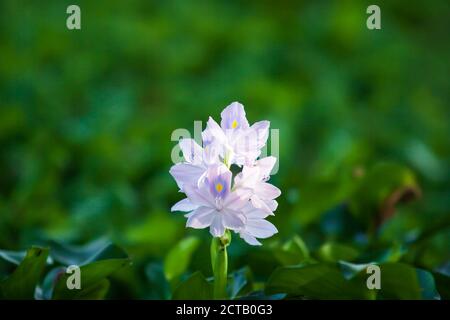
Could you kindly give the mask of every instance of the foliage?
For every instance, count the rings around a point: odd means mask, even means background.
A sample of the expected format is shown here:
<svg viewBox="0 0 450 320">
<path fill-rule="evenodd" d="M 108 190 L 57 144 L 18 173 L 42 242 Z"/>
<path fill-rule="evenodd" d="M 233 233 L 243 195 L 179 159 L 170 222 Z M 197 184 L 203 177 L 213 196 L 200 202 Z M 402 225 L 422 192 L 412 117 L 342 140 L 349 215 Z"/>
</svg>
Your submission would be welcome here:
<svg viewBox="0 0 450 320">
<path fill-rule="evenodd" d="M 106 296 L 109 286 L 108 276 L 130 264 L 130 260 L 121 249 L 104 241 L 98 241 L 87 246 L 80 248 L 74 248 L 52 241 L 53 246 L 49 248 L 33 247 L 27 251 L 22 261 L 16 261 L 10 258 L 20 254 L 16 252 L 3 252 L 2 257 L 9 262 L 18 264 L 13 273 L 0 283 L 0 291 L 2 298 L 7 299 L 93 299 L 102 299 Z M 81 289 L 68 290 L 67 283 L 71 273 L 66 272 L 68 253 L 71 259 L 70 266 L 75 260 L 80 268 L 81 280 Z M 42 276 L 47 269 L 47 275 Z M 65 252 L 60 248 L 67 248 Z"/>
</svg>

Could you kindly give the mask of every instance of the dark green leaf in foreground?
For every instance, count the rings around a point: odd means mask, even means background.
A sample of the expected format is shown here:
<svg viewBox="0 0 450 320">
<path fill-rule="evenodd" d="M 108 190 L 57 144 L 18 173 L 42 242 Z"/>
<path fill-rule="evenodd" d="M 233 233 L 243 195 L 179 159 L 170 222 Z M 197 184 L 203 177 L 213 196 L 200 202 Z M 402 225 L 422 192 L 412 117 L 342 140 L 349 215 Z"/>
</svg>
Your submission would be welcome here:
<svg viewBox="0 0 450 320">
<path fill-rule="evenodd" d="M 148 285 L 148 292 L 146 298 L 151 299 L 163 300 L 164 299 L 169 299 L 171 291 L 170 289 L 170 285 L 166 278 L 164 274 L 163 267 L 161 263 L 151 263 L 146 266 L 145 271 L 147 277 Z"/>
<path fill-rule="evenodd" d="M 127 254 L 121 248 L 107 240 L 103 239 L 99 239 L 82 246 L 71 245 L 61 242 L 51 241 L 47 244 L 51 247 L 50 253 L 51 257 L 56 261 L 66 265 L 77 265 L 81 266 L 94 261 L 109 259 L 127 258 Z"/>
<path fill-rule="evenodd" d="M 65 267 L 56 267 L 49 271 L 45 276 L 40 287 L 40 290 L 36 296 L 36 299 L 41 300 L 50 300 L 52 296 L 55 283 L 60 276 L 65 273 Z"/>
<path fill-rule="evenodd" d="M 237 297 L 245 295 L 251 292 L 253 288 L 253 276 L 251 271 L 249 267 L 245 267 L 241 269 L 232 273 L 228 278 L 228 293 L 230 298 L 233 299 Z"/>
<path fill-rule="evenodd" d="M 439 295 L 436 290 L 435 283 L 433 276 L 430 272 L 401 263 L 386 263 L 381 265 L 381 289 L 378 294 L 379 299 L 439 299 Z"/>
<path fill-rule="evenodd" d="M 14 272 L 7 278 L 0 283 L 0 296 L 6 299 L 33 299 L 36 287 L 45 268 L 48 253 L 48 249 L 36 247 L 33 247 L 28 250 L 24 258 Z"/>
<path fill-rule="evenodd" d="M 433 275 L 435 280 L 436 288 L 440 295 L 441 299 L 450 300 L 450 277 L 443 274 L 442 273 L 434 272 Z"/>
<path fill-rule="evenodd" d="M 346 280 L 337 266 L 330 264 L 319 263 L 315 264 L 283 267 L 276 269 L 269 279 L 266 285 L 266 294 L 272 295 L 273 294 L 284 293 L 293 298 L 324 299 L 367 299 L 372 296 L 365 286 L 365 282 L 349 280 Z"/>
<path fill-rule="evenodd" d="M 95 284 L 83 290 L 82 294 L 76 296 L 77 299 L 90 300 L 99 300 L 104 299 L 108 292 L 110 285 L 110 283 L 108 279 L 103 279 Z"/>
<path fill-rule="evenodd" d="M 438 284 L 433 278 L 433 276 L 430 272 L 401 263 L 384 263 L 380 265 L 381 290 L 371 290 L 376 294 L 378 299 L 439 299 Z M 371 274 L 366 273 L 366 268 L 371 264 L 353 264 L 348 262 L 340 261 L 339 263 L 342 272 L 345 278 L 366 283 L 367 279 Z M 435 279 L 438 275 L 434 274 Z M 445 293 L 445 288 L 443 292 Z"/>
<path fill-rule="evenodd" d="M 194 272 L 188 279 L 181 283 L 175 290 L 172 297 L 175 300 L 208 300 L 213 299 L 213 285 L 207 281 L 203 275 L 199 272 Z"/>
<path fill-rule="evenodd" d="M 247 295 L 242 297 L 237 298 L 236 300 L 281 300 L 285 298 L 286 296 L 286 294 L 281 294 L 267 295 L 262 291 L 254 291 Z"/>
<path fill-rule="evenodd" d="M 80 267 L 81 277 L 81 289 L 75 289 L 69 290 L 67 287 L 67 279 L 71 274 L 64 273 L 57 281 L 53 294 L 53 299 L 81 299 L 102 298 L 101 293 L 106 293 L 107 284 L 104 280 L 122 267 L 128 266 L 130 263 L 130 259 L 108 259 L 106 260 L 96 261 Z"/>
</svg>

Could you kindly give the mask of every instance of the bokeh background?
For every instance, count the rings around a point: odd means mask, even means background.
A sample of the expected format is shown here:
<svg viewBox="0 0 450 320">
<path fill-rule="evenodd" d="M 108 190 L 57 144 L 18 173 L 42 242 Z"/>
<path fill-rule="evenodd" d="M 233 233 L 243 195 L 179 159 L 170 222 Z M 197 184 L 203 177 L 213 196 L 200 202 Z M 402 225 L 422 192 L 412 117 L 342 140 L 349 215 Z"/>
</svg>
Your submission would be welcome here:
<svg viewBox="0 0 450 320">
<path fill-rule="evenodd" d="M 198 269 L 207 277 L 211 276 L 208 230 L 185 230 L 183 214 L 170 213 L 170 207 L 182 197 L 168 172 L 172 164 L 170 156 L 176 142 L 171 141 L 171 132 L 178 127 L 194 132 L 193 120 L 219 119 L 221 110 L 234 100 L 244 104 L 250 123 L 266 119 L 280 132 L 279 172 L 270 180 L 283 191 L 275 217 L 271 219 L 280 232 L 261 247 L 251 247 L 235 236 L 229 250 L 231 271 L 248 266 L 256 283 L 264 283 L 276 267 L 299 262 L 287 253 L 292 242 L 301 242 L 316 259 L 334 260 L 334 248 L 349 261 L 371 261 L 380 256 L 438 273 L 450 275 L 450 132 L 449 57 L 450 6 L 448 1 L 379 1 L 383 30 L 371 31 L 366 28 L 366 8 L 372 1 L 55 1 L 4 0 L 0 2 L 0 249 L 21 250 L 50 240 L 79 246 L 103 238 L 125 249 L 134 264 L 113 275 L 107 298 L 170 299 L 170 285 L 164 277 L 164 263 L 168 252 L 188 236 L 195 244 L 188 243 L 186 266 L 177 278 L 182 279 Z M 66 27 L 66 7 L 78 3 L 82 13 L 82 30 L 69 32 Z M 0 275 L 10 274 L 13 266 L 2 260 Z"/>
</svg>

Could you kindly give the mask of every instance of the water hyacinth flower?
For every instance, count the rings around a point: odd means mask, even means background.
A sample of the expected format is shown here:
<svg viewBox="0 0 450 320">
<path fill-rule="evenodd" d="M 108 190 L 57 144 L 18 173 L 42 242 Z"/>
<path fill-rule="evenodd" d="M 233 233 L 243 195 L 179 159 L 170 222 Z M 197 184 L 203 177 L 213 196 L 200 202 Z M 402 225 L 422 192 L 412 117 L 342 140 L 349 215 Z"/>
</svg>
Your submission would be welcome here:
<svg viewBox="0 0 450 320">
<path fill-rule="evenodd" d="M 281 194 L 280 190 L 268 182 L 271 171 L 277 160 L 273 156 L 257 159 L 267 140 L 269 125 L 269 121 L 260 121 L 250 127 L 242 104 L 235 102 L 224 109 L 221 114 L 221 126 L 210 117 L 206 129 L 202 132 L 203 148 L 192 139 L 181 139 L 179 143 L 183 155 L 184 161 L 173 166 L 170 171 L 181 191 L 185 193 L 187 197 L 174 205 L 171 210 L 188 212 L 186 226 L 199 229 L 208 227 L 213 237 L 222 237 L 227 229 L 232 230 L 241 234 L 246 234 L 246 224 L 252 223 L 253 237 L 257 239 L 259 234 L 264 234 L 263 239 L 277 233 L 276 227 L 265 229 L 263 233 L 254 232 L 256 227 L 265 223 L 254 224 L 255 216 L 251 208 L 259 209 L 258 219 L 263 220 L 268 216 L 273 214 L 277 207 L 276 198 Z M 241 165 L 242 171 L 233 178 L 229 167 L 233 164 Z M 259 241 L 243 236 L 242 238 L 252 245 L 260 245 Z"/>
<path fill-rule="evenodd" d="M 261 121 L 249 126 L 244 109 L 243 105 L 237 102 L 234 102 L 224 109 L 221 114 L 221 126 L 210 117 L 207 123 L 207 127 L 202 134 L 203 144 L 213 144 L 218 150 L 224 162 L 228 165 L 234 164 L 241 165 L 249 165 L 253 163 L 261 153 L 261 149 L 265 146 L 268 137 L 270 124 L 269 121 Z"/>
<path fill-rule="evenodd" d="M 268 182 L 272 170 L 277 160 L 274 156 L 258 159 L 267 141 L 269 132 L 270 121 L 260 121 L 250 125 L 247 119 L 243 105 L 234 101 L 222 111 L 220 125 L 213 118 L 209 118 L 206 128 L 202 133 L 202 147 L 192 139 L 180 139 L 179 144 L 185 160 L 172 166 L 170 171 L 180 190 L 187 196 L 174 205 L 171 210 L 186 212 L 186 226 L 198 229 L 208 228 L 213 238 L 211 249 L 212 265 L 215 279 L 214 294 L 217 299 L 226 297 L 227 261 L 226 248 L 231 240 L 230 230 L 236 233 L 250 245 L 261 245 L 260 239 L 268 238 L 278 232 L 275 226 L 266 219 L 272 216 L 278 205 L 276 198 L 281 195 L 281 191 Z M 234 176 L 229 168 L 234 164 L 242 170 Z"/>
<path fill-rule="evenodd" d="M 243 209 L 247 205 L 250 195 L 250 190 L 245 193 L 238 193 L 231 190 L 231 172 L 227 167 L 222 164 L 216 164 L 209 167 L 206 173 L 205 180 L 200 187 L 192 185 L 185 185 L 184 190 L 187 196 L 187 201 L 191 206 L 187 206 L 186 211 L 193 210 L 185 216 L 188 218 L 186 226 L 199 229 L 209 227 L 211 234 L 215 237 L 222 237 L 227 229 L 238 231 L 244 228 L 246 220 Z M 180 210 L 180 206 L 176 204 L 176 209 Z M 186 204 L 186 199 L 182 200 Z"/>
</svg>

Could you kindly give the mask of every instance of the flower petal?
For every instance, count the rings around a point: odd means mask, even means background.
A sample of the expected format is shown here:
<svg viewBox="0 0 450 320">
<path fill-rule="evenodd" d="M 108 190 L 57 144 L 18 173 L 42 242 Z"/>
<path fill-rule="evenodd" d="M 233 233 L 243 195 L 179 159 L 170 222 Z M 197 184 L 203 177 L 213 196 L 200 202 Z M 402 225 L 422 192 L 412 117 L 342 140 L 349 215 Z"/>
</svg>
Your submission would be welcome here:
<svg viewBox="0 0 450 320">
<path fill-rule="evenodd" d="M 248 202 L 249 198 L 251 194 L 251 189 L 241 188 L 237 191 L 231 193 L 226 197 L 224 201 L 223 206 L 232 210 L 238 211 L 244 207 Z"/>
<path fill-rule="evenodd" d="M 238 132 L 234 132 L 230 139 L 231 146 L 235 154 L 235 163 L 239 165 L 252 165 L 255 161 L 257 157 L 261 154 L 261 150 L 267 142 L 269 131 L 268 129 L 270 124 L 268 121 L 262 121 L 256 123 L 246 130 L 239 130 Z"/>
<path fill-rule="evenodd" d="M 215 207 L 214 200 L 211 196 L 208 190 L 204 188 L 200 189 L 197 187 L 190 185 L 185 185 L 184 187 L 184 191 L 191 202 L 199 206 L 203 206 L 213 208 Z"/>
<path fill-rule="evenodd" d="M 233 102 L 224 109 L 221 113 L 221 126 L 224 130 L 233 129 L 246 129 L 250 126 L 246 118 L 246 114 L 243 105 L 238 102 Z"/>
<path fill-rule="evenodd" d="M 240 232 L 240 237 L 245 240 L 248 244 L 256 246 L 258 246 L 262 245 L 255 237 L 244 231 Z"/>
<path fill-rule="evenodd" d="M 173 206 L 172 205 L 171 211 L 181 211 L 188 212 L 194 210 L 198 208 L 198 205 L 193 204 L 189 199 L 190 198 L 185 198 L 178 202 Z"/>
<path fill-rule="evenodd" d="M 202 136 L 203 144 L 207 145 L 214 142 L 221 144 L 225 144 L 227 139 L 225 134 L 223 130 L 222 129 L 213 118 L 209 117 L 206 129 L 202 132 Z"/>
<path fill-rule="evenodd" d="M 225 232 L 225 228 L 222 222 L 222 217 L 219 215 L 221 214 L 216 214 L 210 226 L 210 232 L 213 237 L 222 237 Z"/>
<path fill-rule="evenodd" d="M 232 175 L 231 171 L 223 164 L 215 164 L 208 167 L 205 182 L 208 187 L 210 193 L 214 198 L 218 198 L 225 199 L 230 192 Z"/>
<path fill-rule="evenodd" d="M 258 149 L 261 149 L 266 144 L 269 134 L 270 121 L 260 121 L 255 123 L 250 127 L 251 131 L 256 133 L 256 144 Z"/>
<path fill-rule="evenodd" d="M 219 157 L 222 147 L 220 144 L 216 143 L 209 143 L 204 146 L 203 153 L 203 162 L 208 165 L 211 165 L 219 162 Z"/>
<path fill-rule="evenodd" d="M 271 184 L 264 182 L 257 184 L 254 190 L 258 197 L 262 199 L 272 199 L 276 198 L 281 195 L 281 191 L 276 187 Z"/>
<path fill-rule="evenodd" d="M 269 221 L 262 219 L 258 219 L 256 220 L 248 220 L 246 224 L 245 231 L 258 238 L 266 238 L 270 237 L 276 233 L 278 232 L 277 228 L 271 223 Z"/>
<path fill-rule="evenodd" d="M 256 166 L 259 167 L 260 171 L 259 173 L 261 179 L 264 179 L 269 177 L 272 170 L 277 160 L 277 158 L 272 156 L 270 156 L 260 159 L 256 162 Z"/>
<path fill-rule="evenodd" d="M 267 212 L 267 210 L 259 209 L 261 208 L 255 208 L 250 202 L 243 210 L 243 212 L 245 216 L 248 220 L 261 219 L 263 219 L 270 215 L 271 212 Z"/>
<path fill-rule="evenodd" d="M 256 185 L 256 183 L 260 181 L 260 168 L 257 166 L 250 166 L 244 165 L 242 171 L 242 172 L 239 176 L 238 181 L 239 183 L 252 188 Z"/>
<path fill-rule="evenodd" d="M 274 215 L 271 209 L 266 203 L 266 202 L 261 199 L 256 195 L 253 195 L 251 198 L 251 202 L 254 207 L 261 210 L 265 211 L 266 213 L 270 215 Z"/>
<path fill-rule="evenodd" d="M 267 204 L 266 205 L 271 209 L 269 210 L 276 211 L 277 207 L 278 207 L 278 203 L 277 201 L 272 199 L 273 200 L 265 200 L 263 201 Z"/>
<path fill-rule="evenodd" d="M 224 209 L 219 213 L 222 214 L 222 222 L 225 227 L 232 230 L 238 230 L 244 227 L 244 223 L 246 219 L 244 215 L 241 213 L 237 211 L 226 209 Z"/>
<path fill-rule="evenodd" d="M 199 208 L 192 212 L 188 217 L 188 219 L 185 226 L 197 229 L 201 229 L 210 226 L 216 215 L 216 210 L 212 208 L 204 207 L 199 207 Z"/>
<path fill-rule="evenodd" d="M 180 163 L 173 165 L 169 171 L 175 180 L 179 188 L 182 189 L 184 185 L 189 184 L 193 185 L 197 185 L 200 179 L 205 172 L 205 168 L 200 166 L 195 165 L 186 163 Z"/>
<path fill-rule="evenodd" d="M 187 162 L 195 164 L 201 164 L 202 162 L 202 158 L 203 150 L 201 146 L 197 144 L 195 140 L 193 139 L 188 138 L 184 138 L 179 141 L 180 150 L 181 149 L 184 157 Z"/>
</svg>

